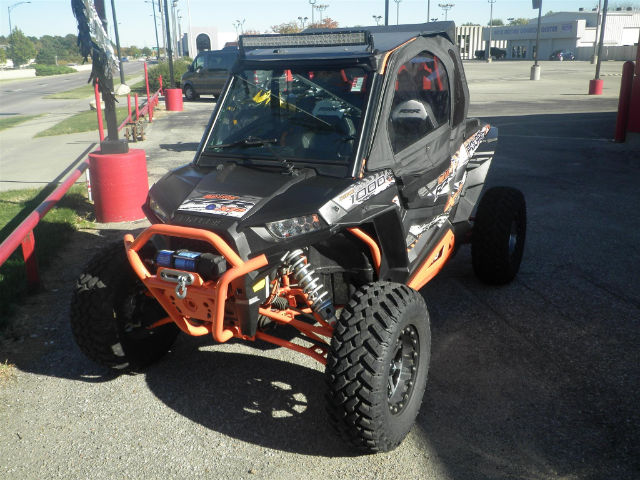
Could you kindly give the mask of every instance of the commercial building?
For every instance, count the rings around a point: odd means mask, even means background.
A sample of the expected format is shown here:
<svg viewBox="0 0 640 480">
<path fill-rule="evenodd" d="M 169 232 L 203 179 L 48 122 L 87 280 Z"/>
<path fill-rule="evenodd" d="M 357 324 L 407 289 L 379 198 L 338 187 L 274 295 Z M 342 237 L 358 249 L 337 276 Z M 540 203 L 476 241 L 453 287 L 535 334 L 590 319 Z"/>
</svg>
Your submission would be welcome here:
<svg viewBox="0 0 640 480">
<path fill-rule="evenodd" d="M 577 60 L 589 60 L 594 53 L 594 46 L 599 23 L 597 12 L 560 12 L 542 16 L 540 39 L 540 60 L 547 60 L 554 51 L 563 49 L 573 52 Z M 602 60 L 633 60 L 640 33 L 640 11 L 618 9 L 608 12 L 604 35 Z M 537 26 L 537 18 L 524 25 L 493 27 L 491 34 L 493 40 L 506 42 L 507 59 L 533 59 L 535 53 Z M 483 40 L 488 42 L 489 28 L 483 28 Z"/>
</svg>

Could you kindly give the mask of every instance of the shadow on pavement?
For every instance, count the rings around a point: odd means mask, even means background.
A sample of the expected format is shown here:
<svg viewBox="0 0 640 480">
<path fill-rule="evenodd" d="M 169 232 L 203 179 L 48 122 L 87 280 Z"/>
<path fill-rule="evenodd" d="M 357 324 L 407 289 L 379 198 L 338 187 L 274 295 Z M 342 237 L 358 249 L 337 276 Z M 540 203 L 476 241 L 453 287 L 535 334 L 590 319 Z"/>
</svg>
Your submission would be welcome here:
<svg viewBox="0 0 640 480">
<path fill-rule="evenodd" d="M 160 144 L 159 146 L 161 149 L 176 152 L 193 151 L 194 153 L 197 149 L 199 144 L 195 142 L 187 142 L 183 143 L 179 142 L 174 144 Z"/>
<path fill-rule="evenodd" d="M 327 420 L 324 408 L 324 375 L 320 372 L 297 364 L 261 356 L 259 350 L 248 354 L 227 352 L 224 345 L 217 347 L 215 351 L 194 349 L 192 339 L 188 341 L 178 345 L 172 359 L 146 372 L 146 381 L 153 393 L 168 406 L 191 420 L 216 431 L 237 439 L 264 447 L 307 455 L 329 456 L 333 457 L 354 454 L 335 438 Z M 209 345 L 208 339 L 201 344 Z"/>
</svg>

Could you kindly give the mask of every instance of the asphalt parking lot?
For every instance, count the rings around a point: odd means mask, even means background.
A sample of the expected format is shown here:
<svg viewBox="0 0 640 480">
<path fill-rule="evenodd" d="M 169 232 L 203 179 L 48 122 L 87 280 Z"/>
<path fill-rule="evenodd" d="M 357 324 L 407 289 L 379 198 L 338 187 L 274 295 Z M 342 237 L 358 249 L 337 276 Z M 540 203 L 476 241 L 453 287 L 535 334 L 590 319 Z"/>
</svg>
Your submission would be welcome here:
<svg viewBox="0 0 640 480">
<path fill-rule="evenodd" d="M 500 141 L 487 185 L 512 185 L 524 191 L 528 205 L 528 235 L 521 271 L 515 282 L 502 288 L 484 286 L 473 277 L 469 249 L 463 247 L 440 275 L 422 289 L 431 313 L 433 339 L 429 382 L 418 421 L 406 441 L 394 452 L 370 456 L 353 455 L 332 434 L 324 414 L 322 370 L 310 359 L 283 349 L 258 349 L 241 342 L 213 346 L 209 340 L 181 337 L 170 354 L 143 374 L 114 376 L 88 361 L 74 345 L 68 324 L 68 304 L 72 286 L 88 256 L 127 230 L 143 228 L 144 223 L 102 225 L 97 231 L 81 231 L 45 276 L 46 291 L 32 297 L 18 310 L 12 338 L 0 344 L 0 360 L 16 364 L 16 378 L 0 386 L 0 478 L 239 478 L 574 479 L 631 479 L 640 477 L 640 276 L 637 271 L 640 264 L 640 145 L 612 144 L 621 62 L 603 63 L 605 90 L 601 98 L 585 95 L 594 66 L 583 62 L 543 62 L 541 82 L 529 82 L 529 62 L 471 62 L 465 65 L 472 101 L 470 115 L 481 116 L 500 129 Z M 190 160 L 214 103 L 207 98 L 186 105 L 183 113 L 167 113 L 153 124 L 144 143 L 151 182 L 169 169 Z"/>
</svg>

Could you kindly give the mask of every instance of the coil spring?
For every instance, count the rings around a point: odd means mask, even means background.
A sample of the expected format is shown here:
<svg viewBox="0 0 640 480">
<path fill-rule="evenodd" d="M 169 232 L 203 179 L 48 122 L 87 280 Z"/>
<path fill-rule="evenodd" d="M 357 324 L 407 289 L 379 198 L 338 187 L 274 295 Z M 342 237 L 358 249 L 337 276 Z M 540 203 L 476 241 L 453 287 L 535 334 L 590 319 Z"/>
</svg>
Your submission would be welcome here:
<svg viewBox="0 0 640 480">
<path fill-rule="evenodd" d="M 291 269 L 294 277 L 307 296 L 314 310 L 322 316 L 326 320 L 334 319 L 335 315 L 335 309 L 324 285 L 315 271 L 307 260 L 307 257 L 300 248 L 286 254 L 283 260 Z"/>
</svg>

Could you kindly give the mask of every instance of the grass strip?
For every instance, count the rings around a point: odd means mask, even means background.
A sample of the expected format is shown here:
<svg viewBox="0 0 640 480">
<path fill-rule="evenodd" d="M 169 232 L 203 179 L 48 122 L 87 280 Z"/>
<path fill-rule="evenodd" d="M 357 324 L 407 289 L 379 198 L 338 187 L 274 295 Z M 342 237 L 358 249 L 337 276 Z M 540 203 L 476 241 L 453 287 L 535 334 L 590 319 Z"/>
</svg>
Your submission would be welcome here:
<svg viewBox="0 0 640 480">
<path fill-rule="evenodd" d="M 88 111 L 79 113 L 65 119 L 53 126 L 36 134 L 34 137 L 39 137 L 60 135 L 98 130 L 97 112 L 90 110 Z M 127 107 L 120 107 L 116 109 L 116 114 L 118 121 L 118 126 L 128 115 L 128 111 Z M 102 113 L 105 133 L 107 129 L 104 109 Z"/>
<path fill-rule="evenodd" d="M 83 185 L 74 185 L 49 213 L 41 220 L 34 230 L 36 245 L 36 255 L 40 269 L 46 268 L 57 253 L 68 241 L 72 234 L 79 228 L 91 226 L 92 206 L 87 200 L 86 189 Z M 0 192 L 0 241 L 6 239 L 10 234 L 56 187 L 49 186 L 44 189 L 25 189 Z M 27 292 L 26 273 L 20 246 L 0 268 L 0 333 L 9 326 L 9 316 Z"/>
<path fill-rule="evenodd" d="M 0 131 L 6 129 L 10 128 L 14 126 L 32 119 L 37 117 L 40 115 L 23 115 L 21 116 L 13 116 L 5 118 L 0 118 Z"/>
</svg>

